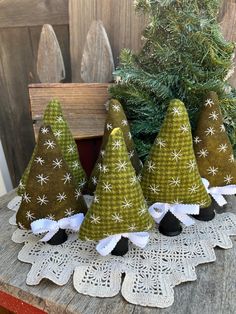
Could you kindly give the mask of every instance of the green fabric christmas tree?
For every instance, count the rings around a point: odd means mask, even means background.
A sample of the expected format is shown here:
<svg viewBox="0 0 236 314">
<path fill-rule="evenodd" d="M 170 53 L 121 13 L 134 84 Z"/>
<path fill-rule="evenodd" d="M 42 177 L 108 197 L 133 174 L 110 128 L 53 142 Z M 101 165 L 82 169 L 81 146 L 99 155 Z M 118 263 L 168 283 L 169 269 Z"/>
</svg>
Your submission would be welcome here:
<svg viewBox="0 0 236 314">
<path fill-rule="evenodd" d="M 81 226 L 79 236 L 83 240 L 89 239 L 92 240 L 100 240 L 112 235 L 133 232 L 140 232 L 148 230 L 152 227 L 153 221 L 147 210 L 147 205 L 142 192 L 141 187 L 131 163 L 127 150 L 123 134 L 120 128 L 114 128 L 110 134 L 103 159 L 103 169 L 100 175 L 95 194 L 94 200 Z"/>
<path fill-rule="evenodd" d="M 233 150 L 227 134 L 226 133 L 223 119 L 219 105 L 218 97 L 215 92 L 209 92 L 206 97 L 200 113 L 194 140 L 194 147 L 198 166 L 201 176 L 209 181 L 211 187 L 219 187 L 229 185 L 236 185 L 236 163 L 234 159 Z"/>
<path fill-rule="evenodd" d="M 40 128 L 34 156 L 32 160 L 25 191 L 22 197 L 22 202 L 16 216 L 16 220 L 19 228 L 30 229 L 30 223 L 39 219 L 46 218 L 57 221 L 62 218 L 71 216 L 81 212 L 86 214 L 87 207 L 79 189 L 75 187 L 74 179 L 64 159 L 59 146 L 53 133 L 50 126 L 44 126 Z"/>
<path fill-rule="evenodd" d="M 141 187 L 142 186 L 144 195 L 149 204 L 158 202 L 172 204 L 198 204 L 202 207 L 210 206 L 211 200 L 202 182 L 197 166 L 193 148 L 191 129 L 187 112 L 183 103 L 179 100 L 171 100 L 164 122 L 152 148 L 148 158 L 145 163 L 142 173 Z"/>
<path fill-rule="evenodd" d="M 108 113 L 107 118 L 105 123 L 104 134 L 100 154 L 92 172 L 89 182 L 88 187 L 89 192 L 91 195 L 95 191 L 99 176 L 102 168 L 104 152 L 105 152 L 105 148 L 107 144 L 109 136 L 113 129 L 118 127 L 123 131 L 124 138 L 130 159 L 133 166 L 137 174 L 139 174 L 142 168 L 142 164 L 138 157 L 131 134 L 128 122 L 126 116 L 120 103 L 116 100 L 112 99 L 108 105 Z"/>
<path fill-rule="evenodd" d="M 60 146 L 63 156 L 68 165 L 69 169 L 73 176 L 77 187 L 82 189 L 86 183 L 86 175 L 81 165 L 78 151 L 77 146 L 74 140 L 68 125 L 63 115 L 61 107 L 59 102 L 55 100 L 50 101 L 45 110 L 43 120 L 44 124 L 50 125 L 55 136 L 57 142 Z M 31 159 L 22 177 L 18 190 L 18 194 L 21 195 L 23 194 L 28 178 L 30 169 L 35 156 L 36 147 L 34 151 Z"/>
</svg>

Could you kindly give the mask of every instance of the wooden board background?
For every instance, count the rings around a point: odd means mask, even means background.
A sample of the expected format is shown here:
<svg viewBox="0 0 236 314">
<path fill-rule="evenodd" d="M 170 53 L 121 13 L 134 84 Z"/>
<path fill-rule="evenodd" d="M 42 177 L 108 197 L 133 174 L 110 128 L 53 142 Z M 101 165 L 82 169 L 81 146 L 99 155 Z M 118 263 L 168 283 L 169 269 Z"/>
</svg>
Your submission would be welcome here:
<svg viewBox="0 0 236 314">
<path fill-rule="evenodd" d="M 36 72 L 36 60 L 38 44 L 42 25 L 46 23 L 52 24 L 59 41 L 65 64 L 67 82 L 71 81 L 70 49 L 72 62 L 73 81 L 81 81 L 79 75 L 82 51 L 88 29 L 93 18 L 99 18 L 103 21 L 110 39 L 116 65 L 118 61 L 119 49 L 126 46 L 136 50 L 141 46 L 140 35 L 143 25 L 138 16 L 134 16 L 134 11 L 131 7 L 132 0 L 70 0 L 71 26 L 70 30 L 71 36 L 71 47 L 69 47 L 69 11 L 68 0 L 0 0 L 0 136 L 2 141 L 14 187 L 18 184 L 21 175 L 30 157 L 34 143 L 33 129 L 29 111 L 28 83 L 35 83 L 39 81 Z M 219 17 L 227 39 L 236 40 L 236 0 L 224 0 Z M 230 80 L 236 87 L 236 75 Z"/>
</svg>

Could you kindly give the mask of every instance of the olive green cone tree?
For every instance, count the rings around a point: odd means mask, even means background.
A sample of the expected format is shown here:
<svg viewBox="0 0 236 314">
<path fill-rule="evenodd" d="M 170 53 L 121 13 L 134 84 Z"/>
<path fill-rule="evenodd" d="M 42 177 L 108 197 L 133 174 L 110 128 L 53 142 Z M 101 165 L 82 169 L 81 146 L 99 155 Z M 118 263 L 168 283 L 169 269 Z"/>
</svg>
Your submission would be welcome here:
<svg viewBox="0 0 236 314">
<path fill-rule="evenodd" d="M 143 196 L 141 187 L 131 163 L 126 146 L 123 134 L 120 128 L 114 128 L 110 134 L 103 158 L 103 168 L 100 174 L 93 202 L 85 217 L 80 230 L 79 237 L 83 240 L 99 240 L 117 235 L 123 235 L 129 238 L 129 234 L 144 232 L 150 229 L 153 225 L 153 221 L 148 212 L 146 202 Z"/>
<path fill-rule="evenodd" d="M 109 136 L 113 129 L 118 127 L 122 130 L 124 138 L 130 159 L 133 166 L 137 174 L 139 174 L 142 168 L 142 164 L 138 157 L 133 140 L 131 134 L 128 121 L 121 105 L 117 100 L 111 99 L 108 105 L 108 112 L 105 124 L 103 140 L 102 141 L 101 150 L 89 180 L 88 187 L 88 193 L 93 194 L 96 188 L 96 185 L 102 168 L 103 158 L 105 150 L 108 140 Z"/>
<path fill-rule="evenodd" d="M 87 213 L 87 206 L 79 189 L 76 188 L 74 180 L 69 168 L 62 155 L 61 150 L 51 129 L 50 126 L 44 126 L 40 128 L 34 158 L 32 161 L 24 194 L 22 196 L 22 202 L 16 216 L 16 220 L 19 228 L 24 229 L 31 229 L 31 224 L 34 222 L 46 219 L 53 223 L 64 218 L 70 218 L 79 213 Z M 68 229 L 70 229 L 70 225 L 67 225 Z"/>
</svg>

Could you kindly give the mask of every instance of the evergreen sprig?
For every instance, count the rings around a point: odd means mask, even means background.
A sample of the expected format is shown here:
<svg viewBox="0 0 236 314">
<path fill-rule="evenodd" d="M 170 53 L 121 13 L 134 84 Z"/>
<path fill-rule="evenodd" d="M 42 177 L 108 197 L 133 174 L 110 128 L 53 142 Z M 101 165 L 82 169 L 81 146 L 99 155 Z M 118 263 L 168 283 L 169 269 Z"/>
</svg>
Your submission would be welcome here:
<svg viewBox="0 0 236 314">
<path fill-rule="evenodd" d="M 217 19 L 220 4 L 218 0 L 136 0 L 135 3 L 137 11 L 145 14 L 149 18 L 149 22 L 143 34 L 143 46 L 140 52 L 136 54 L 126 48 L 121 52 L 119 68 L 115 72 L 115 76 L 119 78 L 119 83 L 110 88 L 111 95 L 121 101 L 131 122 L 132 133 L 140 156 L 145 158 L 163 121 L 168 103 L 172 98 L 179 98 L 185 103 L 188 110 L 193 129 L 194 127 L 203 96 L 210 90 L 217 92 L 221 101 L 221 105 L 225 118 L 227 130 L 233 144 L 236 149 L 236 118 L 235 107 L 236 103 L 235 96 L 226 80 L 228 74 L 232 69 L 232 58 L 234 50 L 234 44 L 225 40 L 218 24 Z"/>
</svg>

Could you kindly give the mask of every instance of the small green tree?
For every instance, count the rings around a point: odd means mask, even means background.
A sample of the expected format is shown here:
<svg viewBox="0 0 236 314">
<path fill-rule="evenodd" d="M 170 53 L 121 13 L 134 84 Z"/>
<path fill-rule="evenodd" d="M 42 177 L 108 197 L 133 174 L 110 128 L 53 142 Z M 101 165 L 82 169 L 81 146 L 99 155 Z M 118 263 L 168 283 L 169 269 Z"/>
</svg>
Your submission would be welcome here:
<svg viewBox="0 0 236 314">
<path fill-rule="evenodd" d="M 139 155 L 142 157 L 146 156 L 162 124 L 169 101 L 174 98 L 181 99 L 186 105 L 190 118 L 192 126 L 195 127 L 195 122 L 201 101 L 206 92 L 213 90 L 219 95 L 225 119 L 228 124 L 227 130 L 234 145 L 235 143 L 236 115 L 234 107 L 236 101 L 226 80 L 232 70 L 232 61 L 234 45 L 223 38 L 222 33 L 217 21 L 220 0 L 136 0 L 135 4 L 138 11 L 146 14 L 149 18 L 149 23 L 143 34 L 144 43 L 140 53 L 135 54 L 126 49 L 122 51 L 120 58 L 120 66 L 114 74 L 119 78 L 119 83 L 111 87 L 110 91 L 113 97 L 119 100 L 125 108 L 128 119 L 132 122 L 132 131 Z"/>
</svg>

